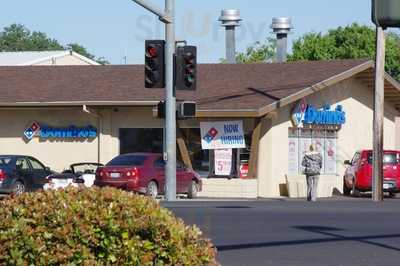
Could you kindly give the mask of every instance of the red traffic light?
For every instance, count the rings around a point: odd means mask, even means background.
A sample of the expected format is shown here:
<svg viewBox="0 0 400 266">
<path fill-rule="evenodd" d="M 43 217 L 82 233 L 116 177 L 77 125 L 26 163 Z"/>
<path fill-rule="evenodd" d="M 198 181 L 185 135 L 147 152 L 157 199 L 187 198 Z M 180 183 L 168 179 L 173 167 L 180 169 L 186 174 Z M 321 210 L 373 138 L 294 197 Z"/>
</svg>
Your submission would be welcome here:
<svg viewBox="0 0 400 266">
<path fill-rule="evenodd" d="M 147 48 L 146 56 L 153 58 L 157 57 L 158 53 L 157 52 L 157 48 L 154 46 L 152 45 Z"/>
<path fill-rule="evenodd" d="M 176 71 L 176 90 L 196 90 L 197 68 L 197 48 L 194 46 L 189 46 L 185 45 L 187 46 L 182 46 L 177 48 L 176 63 L 177 66 Z"/>
<path fill-rule="evenodd" d="M 145 88 L 163 88 L 165 85 L 165 57 L 164 59 L 165 41 L 163 40 L 146 40 L 145 43 Z"/>
</svg>

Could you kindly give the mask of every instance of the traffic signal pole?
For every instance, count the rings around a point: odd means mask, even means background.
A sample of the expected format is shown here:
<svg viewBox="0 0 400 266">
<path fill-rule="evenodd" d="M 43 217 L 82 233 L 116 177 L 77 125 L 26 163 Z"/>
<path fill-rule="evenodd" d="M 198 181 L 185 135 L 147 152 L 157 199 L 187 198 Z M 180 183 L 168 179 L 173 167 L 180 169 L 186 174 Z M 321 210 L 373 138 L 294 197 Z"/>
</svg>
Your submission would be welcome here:
<svg viewBox="0 0 400 266">
<path fill-rule="evenodd" d="M 375 85 L 374 108 L 373 138 L 373 172 L 372 195 L 372 201 L 378 202 L 383 200 L 383 130 L 384 108 L 384 79 L 385 69 L 384 71 L 385 63 L 385 34 L 382 27 L 378 26 L 376 29 L 376 51 L 375 74 Z"/>
<path fill-rule="evenodd" d="M 176 200 L 176 101 L 174 89 L 174 70 L 175 36 L 175 28 L 174 19 L 175 15 L 174 11 L 175 7 L 175 0 L 165 0 L 165 10 L 171 20 L 170 22 L 165 24 L 166 50 L 166 117 L 165 121 L 166 139 L 166 158 L 167 162 L 165 171 L 166 175 L 166 191 L 165 193 L 167 202 Z"/>
<path fill-rule="evenodd" d="M 159 18 L 165 25 L 165 38 L 166 42 L 165 49 L 165 77 L 166 85 L 165 89 L 166 97 L 166 105 L 165 134 L 165 143 L 164 160 L 166 160 L 166 165 L 165 169 L 166 181 L 165 193 L 167 202 L 176 200 L 176 100 L 174 90 L 173 66 L 175 47 L 175 0 L 165 0 L 165 9 L 164 11 L 152 4 L 143 0 L 131 0 L 134 2 L 148 10 L 159 17 Z"/>
</svg>

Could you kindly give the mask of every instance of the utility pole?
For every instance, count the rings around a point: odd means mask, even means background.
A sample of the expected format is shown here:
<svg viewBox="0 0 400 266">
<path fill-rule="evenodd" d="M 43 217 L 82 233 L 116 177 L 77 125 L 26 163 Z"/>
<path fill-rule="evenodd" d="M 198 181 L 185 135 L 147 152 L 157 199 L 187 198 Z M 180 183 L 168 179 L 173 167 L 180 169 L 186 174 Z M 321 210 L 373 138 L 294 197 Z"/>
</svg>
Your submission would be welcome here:
<svg viewBox="0 0 400 266">
<path fill-rule="evenodd" d="M 383 130 L 384 108 L 384 97 L 385 53 L 385 34 L 383 28 L 380 26 L 376 26 L 376 50 L 375 73 L 375 85 L 374 108 L 373 133 L 373 172 L 372 195 L 373 201 L 378 202 L 383 200 Z"/>
<path fill-rule="evenodd" d="M 165 193 L 167 202 L 176 200 L 176 110 L 176 102 L 173 73 L 174 71 L 175 37 L 175 0 L 165 0 L 165 8 L 163 10 L 152 4 L 144 0 L 131 0 L 143 7 L 159 17 L 160 21 L 165 22 L 165 39 L 166 43 L 165 47 L 165 77 L 166 85 L 165 89 L 166 97 L 166 107 L 165 132 L 165 145 L 164 160 L 166 160 L 165 174 L 166 176 L 166 191 Z"/>
</svg>

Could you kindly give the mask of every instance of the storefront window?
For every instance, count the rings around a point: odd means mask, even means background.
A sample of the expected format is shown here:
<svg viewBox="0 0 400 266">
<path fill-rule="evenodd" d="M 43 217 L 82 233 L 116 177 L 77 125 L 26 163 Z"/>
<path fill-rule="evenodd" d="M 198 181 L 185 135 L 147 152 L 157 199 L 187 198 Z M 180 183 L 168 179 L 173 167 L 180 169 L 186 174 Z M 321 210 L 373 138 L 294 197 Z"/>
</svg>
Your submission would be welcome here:
<svg viewBox="0 0 400 266">
<path fill-rule="evenodd" d="M 186 142 L 187 147 L 192 164 L 194 170 L 202 176 L 208 176 L 209 172 L 209 150 L 203 150 L 201 146 L 201 142 L 200 129 L 198 128 L 185 128 L 180 130 L 181 131 Z"/>
<path fill-rule="evenodd" d="M 120 154 L 123 154 L 137 152 L 148 152 L 163 153 L 163 128 L 122 128 L 119 130 L 120 150 Z"/>
<path fill-rule="evenodd" d="M 330 175 L 335 175 L 337 172 L 336 166 L 337 132 L 333 130 L 317 129 L 291 128 L 290 127 L 288 136 L 289 138 L 288 170 L 289 175 L 295 175 L 302 174 L 304 169 L 301 165 L 302 160 L 305 154 L 309 149 L 310 145 L 313 144 L 317 151 L 321 153 L 323 160 L 321 174 Z"/>
</svg>

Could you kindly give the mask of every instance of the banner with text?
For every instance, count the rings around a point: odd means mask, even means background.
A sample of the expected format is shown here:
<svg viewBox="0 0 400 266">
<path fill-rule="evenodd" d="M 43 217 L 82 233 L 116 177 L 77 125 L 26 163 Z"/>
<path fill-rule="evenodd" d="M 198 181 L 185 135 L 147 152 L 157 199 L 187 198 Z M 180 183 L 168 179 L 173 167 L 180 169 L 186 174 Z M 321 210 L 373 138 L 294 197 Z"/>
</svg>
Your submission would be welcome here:
<svg viewBox="0 0 400 266">
<path fill-rule="evenodd" d="M 223 122 L 200 122 L 201 133 L 201 137 L 202 149 L 224 149 L 241 148 L 245 148 L 245 141 L 244 137 L 242 121 L 225 121 Z"/>
<path fill-rule="evenodd" d="M 219 149 L 215 150 L 215 174 L 218 176 L 229 176 L 231 172 L 232 164 L 232 149 Z"/>
</svg>

